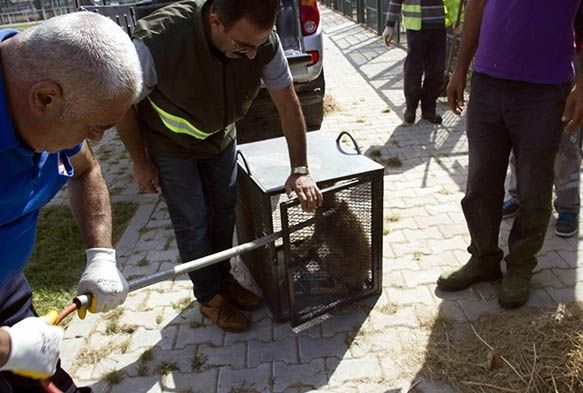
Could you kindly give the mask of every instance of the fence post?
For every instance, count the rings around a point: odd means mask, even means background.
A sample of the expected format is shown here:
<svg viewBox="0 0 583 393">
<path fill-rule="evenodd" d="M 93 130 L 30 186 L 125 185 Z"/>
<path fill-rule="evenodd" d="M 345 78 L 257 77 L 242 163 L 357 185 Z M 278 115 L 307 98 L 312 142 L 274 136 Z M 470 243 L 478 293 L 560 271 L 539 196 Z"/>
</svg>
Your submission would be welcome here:
<svg viewBox="0 0 583 393">
<path fill-rule="evenodd" d="M 360 23 L 365 23 L 365 6 L 364 1 L 366 0 L 357 0 L 356 11 L 357 9 L 357 22 Z"/>
</svg>

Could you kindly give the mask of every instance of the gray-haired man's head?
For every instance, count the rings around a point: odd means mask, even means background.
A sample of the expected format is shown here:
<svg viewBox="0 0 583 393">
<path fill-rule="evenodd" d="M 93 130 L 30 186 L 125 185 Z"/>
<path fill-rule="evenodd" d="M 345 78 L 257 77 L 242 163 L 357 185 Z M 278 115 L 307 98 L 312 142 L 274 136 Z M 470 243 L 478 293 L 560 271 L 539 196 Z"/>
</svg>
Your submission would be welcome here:
<svg viewBox="0 0 583 393">
<path fill-rule="evenodd" d="M 105 126 L 114 126 L 141 90 L 142 78 L 140 63 L 132 42 L 125 32 L 113 21 L 103 16 L 89 12 L 78 12 L 52 18 L 7 40 L 2 46 L 2 64 L 14 78 L 20 80 L 27 90 L 28 98 L 21 97 L 23 101 L 28 101 L 30 110 L 38 115 L 38 120 L 50 125 L 50 117 L 42 111 L 51 112 L 58 106 L 60 120 L 67 123 L 58 126 L 67 128 L 68 136 L 72 137 L 71 133 L 85 133 L 84 138 L 99 139 L 103 134 Z M 54 147 L 55 149 L 78 140 L 81 135 L 77 135 L 77 139 L 58 143 Z"/>
</svg>

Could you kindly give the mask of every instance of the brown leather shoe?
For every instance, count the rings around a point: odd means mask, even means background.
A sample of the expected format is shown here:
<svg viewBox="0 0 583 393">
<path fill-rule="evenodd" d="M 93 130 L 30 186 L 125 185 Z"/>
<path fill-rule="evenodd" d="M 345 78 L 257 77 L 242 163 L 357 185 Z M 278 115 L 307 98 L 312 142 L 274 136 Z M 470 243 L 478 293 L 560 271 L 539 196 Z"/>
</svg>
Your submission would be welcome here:
<svg viewBox="0 0 583 393">
<path fill-rule="evenodd" d="M 219 327 L 227 331 L 234 332 L 240 332 L 248 330 L 250 325 L 248 318 L 239 311 L 222 296 L 217 293 L 206 305 L 200 304 L 200 313 L 212 321 Z"/>
<path fill-rule="evenodd" d="M 241 310 L 250 311 L 256 310 L 262 307 L 263 301 L 261 297 L 245 288 L 235 279 L 232 279 L 227 281 L 221 294 L 233 305 Z"/>
</svg>

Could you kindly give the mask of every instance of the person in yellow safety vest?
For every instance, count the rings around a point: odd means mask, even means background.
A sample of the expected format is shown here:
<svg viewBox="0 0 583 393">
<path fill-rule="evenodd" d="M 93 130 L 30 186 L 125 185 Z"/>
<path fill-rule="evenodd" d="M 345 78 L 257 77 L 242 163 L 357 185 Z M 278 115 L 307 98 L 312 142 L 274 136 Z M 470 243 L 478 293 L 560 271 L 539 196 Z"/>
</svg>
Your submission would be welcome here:
<svg viewBox="0 0 583 393">
<path fill-rule="evenodd" d="M 390 0 L 383 37 L 387 46 L 391 45 L 395 25 L 402 13 L 402 20 L 406 30 L 408 52 L 404 66 L 404 89 L 406 104 L 403 126 L 410 126 L 415 123 L 417 108 L 421 102 L 421 117 L 433 124 L 441 124 L 443 118 L 436 113 L 436 101 L 441 91 L 445 67 L 446 45 L 446 28 L 451 27 L 456 20 L 459 7 L 459 0 Z"/>
<path fill-rule="evenodd" d="M 312 212 L 322 203 L 322 195 L 309 171 L 306 150 L 306 127 L 287 61 L 274 26 L 281 0 L 186 0 L 171 3 L 139 20 L 133 33 L 134 43 L 142 65 L 144 88 L 135 104 L 118 125 L 118 130 L 133 162 L 134 176 L 142 191 L 152 193 L 160 189 L 164 197 L 174 229 L 181 260 L 187 262 L 232 247 L 235 218 L 237 168 L 236 157 L 236 122 L 245 116 L 263 81 L 278 109 L 289 150 L 290 173 L 284 185 L 288 195 L 295 193 L 304 210 Z M 226 260 L 189 273 L 193 286 L 193 295 L 199 303 L 201 314 L 226 331 L 237 332 L 249 330 L 251 320 L 241 311 L 251 311 L 262 307 L 262 298 L 240 285 L 230 272 L 230 261 Z"/>
</svg>

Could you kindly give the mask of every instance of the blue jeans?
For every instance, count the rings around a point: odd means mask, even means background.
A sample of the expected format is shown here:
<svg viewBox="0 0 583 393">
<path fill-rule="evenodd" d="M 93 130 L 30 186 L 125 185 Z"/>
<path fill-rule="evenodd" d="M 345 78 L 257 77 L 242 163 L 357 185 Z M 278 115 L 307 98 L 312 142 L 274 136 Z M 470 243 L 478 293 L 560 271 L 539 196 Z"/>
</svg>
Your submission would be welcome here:
<svg viewBox="0 0 583 393">
<path fill-rule="evenodd" d="M 161 190 L 166 202 L 173 225 L 180 256 L 184 263 L 232 247 L 232 240 L 235 218 L 237 168 L 236 163 L 236 143 L 234 142 L 221 153 L 210 159 L 181 158 L 151 154 L 152 158 L 159 171 Z M 189 273 L 193 286 L 194 295 L 200 303 L 205 304 L 223 289 L 225 282 L 231 277 L 229 259 Z"/>
<path fill-rule="evenodd" d="M 32 306 L 32 294 L 30 286 L 23 274 L 4 287 L 0 289 L 0 326 L 11 326 L 28 317 L 37 315 Z M 19 376 L 7 371 L 2 371 L 0 374 L 0 393 L 18 393 L 22 392 L 31 393 L 42 393 L 46 391 L 37 380 Z M 77 393 L 78 391 L 70 376 L 61 368 L 59 362 L 56 373 L 51 378 L 52 382 L 62 391 L 66 393 Z"/>
</svg>

